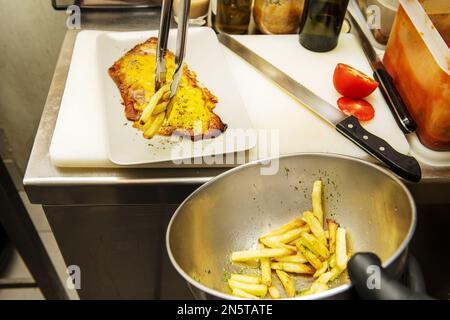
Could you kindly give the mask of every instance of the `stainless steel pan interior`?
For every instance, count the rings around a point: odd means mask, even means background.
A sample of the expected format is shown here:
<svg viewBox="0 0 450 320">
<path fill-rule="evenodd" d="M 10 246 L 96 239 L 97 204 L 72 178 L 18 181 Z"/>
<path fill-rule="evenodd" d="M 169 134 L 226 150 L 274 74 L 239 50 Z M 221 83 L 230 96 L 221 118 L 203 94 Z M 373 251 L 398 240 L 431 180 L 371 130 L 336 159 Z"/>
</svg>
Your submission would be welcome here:
<svg viewBox="0 0 450 320">
<path fill-rule="evenodd" d="M 311 192 L 313 181 L 321 178 L 324 183 L 324 210 L 326 217 L 331 217 L 347 229 L 352 252 L 370 251 L 375 253 L 382 259 L 384 267 L 388 267 L 392 274 L 401 270 L 407 246 L 414 232 L 416 215 L 414 202 L 408 190 L 399 179 L 389 172 L 375 165 L 359 160 L 343 156 L 327 154 L 299 154 L 278 158 L 278 169 L 275 175 L 261 175 L 261 168 L 265 166 L 258 162 L 245 165 L 231 170 L 221 175 L 199 188 L 180 205 L 170 222 L 167 233 L 167 247 L 171 261 L 177 270 L 189 283 L 196 298 L 216 298 L 233 299 L 223 277 L 230 273 L 243 270 L 242 266 L 232 265 L 229 261 L 231 251 L 255 248 L 258 237 L 272 229 L 281 225 L 311 209 Z M 344 273 L 331 290 L 304 298 L 328 298 L 348 290 L 350 286 L 348 278 Z M 311 283 L 310 277 L 298 276 L 296 280 L 298 290 L 307 286 Z M 276 161 L 270 164 L 276 166 Z"/>
</svg>

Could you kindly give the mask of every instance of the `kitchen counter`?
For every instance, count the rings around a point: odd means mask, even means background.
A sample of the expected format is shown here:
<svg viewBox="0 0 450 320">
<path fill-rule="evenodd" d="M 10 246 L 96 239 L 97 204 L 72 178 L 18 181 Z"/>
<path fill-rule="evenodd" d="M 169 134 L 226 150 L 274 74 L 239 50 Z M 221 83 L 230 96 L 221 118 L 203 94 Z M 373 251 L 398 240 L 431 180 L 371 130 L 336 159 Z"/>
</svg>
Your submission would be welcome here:
<svg viewBox="0 0 450 320">
<path fill-rule="evenodd" d="M 62 204 L 78 203 L 86 197 L 77 191 L 82 187 L 89 191 L 91 187 L 98 186 L 109 188 L 114 194 L 116 188 L 134 185 L 137 187 L 145 185 L 146 189 L 156 187 L 160 190 L 157 197 L 150 199 L 152 203 L 156 201 L 178 201 L 183 199 L 183 195 L 177 197 L 176 192 L 166 196 L 162 195 L 172 187 L 177 186 L 182 187 L 180 191 L 187 190 L 186 186 L 199 186 L 227 169 L 223 168 L 143 169 L 77 169 L 59 168 L 52 165 L 48 152 L 55 125 L 69 67 L 74 43 L 78 31 L 68 29 L 62 48 L 34 144 L 24 179 L 24 183 L 31 201 L 35 203 Z M 158 10 L 144 12 L 132 12 L 125 14 L 114 12 L 95 12 L 82 14 L 82 29 L 126 31 L 153 29 L 158 29 Z M 450 182 L 450 168 L 440 168 L 432 167 L 422 163 L 423 177 L 421 184 L 446 184 Z M 109 203 L 114 200 L 108 192 L 97 194 L 92 201 L 102 203 Z M 126 193 L 121 193 L 121 200 L 127 202 L 139 201 L 138 197 L 133 195 L 130 199 Z M 412 190 L 423 189 L 416 186 L 411 186 Z"/>
<path fill-rule="evenodd" d="M 127 169 L 59 168 L 52 165 L 49 155 L 49 149 L 66 81 L 77 30 L 68 30 L 63 44 L 24 179 L 24 186 L 32 203 L 42 204 L 67 265 L 75 264 L 80 266 L 84 276 L 84 288 L 78 292 L 81 298 L 145 298 L 164 297 L 163 289 L 157 284 L 159 275 L 155 276 L 149 274 L 158 274 L 156 265 L 167 264 L 167 259 L 160 257 L 165 255 L 163 242 L 165 226 L 177 205 L 199 186 L 227 170 L 223 168 Z M 125 14 L 116 12 L 96 12 L 82 13 L 82 29 L 126 31 L 158 29 L 159 8 L 145 12 L 129 12 Z M 450 203 L 450 168 L 435 168 L 422 164 L 423 178 L 421 184 L 408 184 L 417 202 L 439 204 Z M 150 242 L 160 243 L 156 247 L 146 239 L 150 233 L 156 238 Z M 147 283 L 145 288 L 139 289 L 132 283 Z M 128 272 L 115 279 L 110 279 L 119 272 Z"/>
</svg>

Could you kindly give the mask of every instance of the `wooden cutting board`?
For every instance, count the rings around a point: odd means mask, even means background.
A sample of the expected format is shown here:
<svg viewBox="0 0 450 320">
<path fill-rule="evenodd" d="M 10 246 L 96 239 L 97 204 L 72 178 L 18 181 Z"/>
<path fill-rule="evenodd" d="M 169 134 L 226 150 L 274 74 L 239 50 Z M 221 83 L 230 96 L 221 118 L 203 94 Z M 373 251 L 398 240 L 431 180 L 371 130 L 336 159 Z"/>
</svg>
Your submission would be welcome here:
<svg viewBox="0 0 450 320">
<path fill-rule="evenodd" d="M 279 153 L 284 154 L 300 152 L 332 152 L 367 159 L 372 159 L 367 154 L 345 138 L 301 104 L 263 76 L 239 57 L 227 49 L 223 48 L 225 57 L 231 69 L 254 127 L 264 133 L 273 130 L 279 137 Z M 55 165 L 63 167 L 115 167 L 108 158 L 106 127 L 103 113 L 102 98 L 98 98 L 98 78 L 95 53 L 96 37 L 103 32 L 80 33 L 75 46 L 73 61 L 77 60 L 77 66 L 71 66 L 50 150 L 51 159 Z M 350 34 L 342 34 L 337 49 L 326 53 L 313 53 L 300 46 L 296 35 L 270 36 L 261 35 L 243 36 L 234 36 L 242 43 L 335 106 L 339 94 L 333 89 L 332 76 L 335 65 L 340 62 L 349 64 L 371 75 L 371 69 L 356 38 Z M 381 94 L 378 90 L 368 98 L 376 110 L 375 118 L 364 125 L 366 129 L 388 141 L 395 149 L 405 154 L 409 152 L 409 146 L 405 137 L 397 125 L 383 99 Z M 264 158 L 268 155 L 263 148 L 257 147 L 251 150 L 252 159 Z M 170 163 L 156 163 L 147 165 L 149 167 L 181 167 Z M 68 90 L 69 86 L 76 87 L 77 90 Z M 82 100 L 77 93 L 84 92 Z"/>
</svg>

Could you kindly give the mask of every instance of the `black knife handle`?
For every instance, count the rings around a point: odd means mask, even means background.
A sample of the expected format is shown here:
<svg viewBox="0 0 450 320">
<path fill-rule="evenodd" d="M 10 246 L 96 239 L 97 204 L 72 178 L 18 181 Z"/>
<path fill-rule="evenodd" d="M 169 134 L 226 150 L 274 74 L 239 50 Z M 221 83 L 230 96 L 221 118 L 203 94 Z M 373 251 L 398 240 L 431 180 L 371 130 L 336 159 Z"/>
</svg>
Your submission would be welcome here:
<svg viewBox="0 0 450 320">
<path fill-rule="evenodd" d="M 337 124 L 336 127 L 338 131 L 363 149 L 370 154 L 385 164 L 395 173 L 405 179 L 414 182 L 419 182 L 421 178 L 421 169 L 419 164 L 415 158 L 401 154 L 391 147 L 387 142 L 365 130 L 354 116 L 350 116 Z"/>
<path fill-rule="evenodd" d="M 386 70 L 382 68 L 378 68 L 374 73 L 374 77 L 380 84 L 380 88 L 381 92 L 391 111 L 397 123 L 401 130 L 405 133 L 410 133 L 416 131 L 416 124 L 406 107 L 403 100 L 395 86 L 392 77 L 388 74 Z"/>
</svg>

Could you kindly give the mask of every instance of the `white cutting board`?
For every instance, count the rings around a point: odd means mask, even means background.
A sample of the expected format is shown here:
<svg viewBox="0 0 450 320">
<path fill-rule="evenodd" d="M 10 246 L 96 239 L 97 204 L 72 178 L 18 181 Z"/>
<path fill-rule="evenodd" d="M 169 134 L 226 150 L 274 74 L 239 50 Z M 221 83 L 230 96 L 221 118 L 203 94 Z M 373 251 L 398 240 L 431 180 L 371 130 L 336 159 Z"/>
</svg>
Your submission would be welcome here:
<svg viewBox="0 0 450 320">
<path fill-rule="evenodd" d="M 264 135 L 272 129 L 279 135 L 279 147 L 271 145 L 271 153 L 278 151 L 282 154 L 301 152 L 329 152 L 343 154 L 366 159 L 372 158 L 338 133 L 338 132 L 261 75 L 244 61 L 226 48 L 222 48 L 253 124 Z M 96 37 L 105 32 L 97 31 L 84 31 L 79 34 L 74 49 L 73 58 L 82 61 L 82 70 L 71 68 L 69 74 L 50 150 L 50 156 L 55 166 L 68 167 L 116 167 L 108 158 L 106 129 L 100 92 L 95 55 Z M 371 69 L 356 38 L 350 34 L 342 34 L 337 49 L 327 53 L 313 53 L 300 46 L 297 35 L 269 36 L 235 36 L 238 40 L 320 96 L 332 104 L 336 104 L 339 94 L 333 89 L 332 76 L 335 65 L 340 62 L 349 64 L 371 75 Z M 409 146 L 407 140 L 395 122 L 378 90 L 368 98 L 376 110 L 375 118 L 364 125 L 366 129 L 386 140 L 401 153 L 409 153 Z M 258 146 L 251 150 L 252 159 L 268 157 L 267 150 Z M 147 165 L 149 167 L 174 167 L 173 163 L 156 163 Z"/>
</svg>

